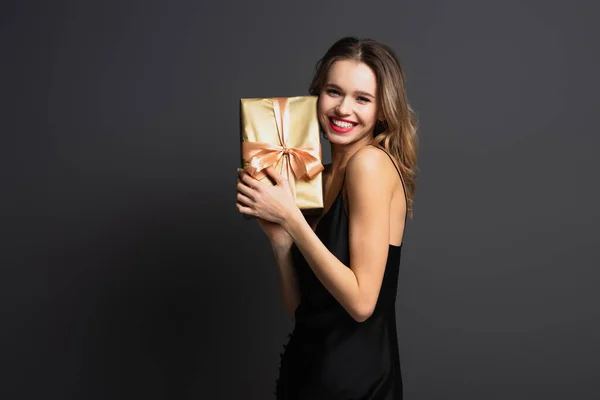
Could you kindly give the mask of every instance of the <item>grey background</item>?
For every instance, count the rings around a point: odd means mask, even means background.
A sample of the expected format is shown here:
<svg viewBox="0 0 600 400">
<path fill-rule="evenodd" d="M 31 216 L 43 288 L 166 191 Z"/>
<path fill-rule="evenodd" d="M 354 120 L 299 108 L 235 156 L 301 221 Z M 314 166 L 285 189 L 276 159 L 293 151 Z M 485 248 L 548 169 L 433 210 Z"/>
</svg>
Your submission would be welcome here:
<svg viewBox="0 0 600 400">
<path fill-rule="evenodd" d="M 415 201 L 415 218 L 407 224 L 397 303 L 398 326 L 406 399 L 598 399 L 600 360 L 597 160 L 599 92 L 598 3 L 591 1 L 432 1 L 370 2 L 349 0 L 344 2 L 101 2 L 71 1 L 3 3 L 0 15 L 1 49 L 1 272 L 1 397 L 8 400 L 47 397 L 67 399 L 271 399 L 283 344 L 293 325 L 285 313 L 276 288 L 276 269 L 266 238 L 254 222 L 244 220 L 235 210 L 235 169 L 239 160 L 238 103 L 240 97 L 306 95 L 315 63 L 334 41 L 345 35 L 376 38 L 397 50 L 406 73 L 409 99 L 420 120 L 420 173 Z"/>
</svg>

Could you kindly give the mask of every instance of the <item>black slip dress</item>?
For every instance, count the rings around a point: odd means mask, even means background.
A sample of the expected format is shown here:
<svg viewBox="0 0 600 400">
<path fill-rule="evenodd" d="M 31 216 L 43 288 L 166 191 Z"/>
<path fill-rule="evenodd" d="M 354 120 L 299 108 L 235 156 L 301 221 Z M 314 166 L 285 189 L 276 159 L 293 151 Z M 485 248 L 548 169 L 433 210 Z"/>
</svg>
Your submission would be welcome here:
<svg viewBox="0 0 600 400">
<path fill-rule="evenodd" d="M 301 300 L 295 312 L 295 326 L 281 356 L 279 373 L 274 394 L 277 400 L 402 400 L 402 381 L 396 329 L 395 303 L 402 246 L 389 245 L 388 257 L 380 293 L 372 316 L 362 323 L 354 320 L 320 282 L 294 243 L 291 250 L 293 262 L 301 295 Z M 341 188 L 331 207 L 319 220 L 316 230 L 317 235 L 331 252 L 346 266 L 350 265 L 348 230 L 348 218 L 344 206 L 343 186 L 345 179 L 344 175 Z M 406 188 L 398 169 L 405 192 Z"/>
</svg>

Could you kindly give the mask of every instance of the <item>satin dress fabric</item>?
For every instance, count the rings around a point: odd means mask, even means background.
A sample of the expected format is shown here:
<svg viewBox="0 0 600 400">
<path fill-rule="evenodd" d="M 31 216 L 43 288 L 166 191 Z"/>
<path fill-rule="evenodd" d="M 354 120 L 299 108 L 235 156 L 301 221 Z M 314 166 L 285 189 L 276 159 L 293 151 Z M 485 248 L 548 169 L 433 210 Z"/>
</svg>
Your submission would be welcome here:
<svg viewBox="0 0 600 400">
<path fill-rule="evenodd" d="M 295 325 L 281 354 L 279 373 L 274 394 L 278 400 L 402 400 L 402 379 L 397 337 L 395 305 L 402 246 L 389 245 L 389 250 L 381 290 L 372 316 L 360 323 L 354 320 L 320 282 L 296 246 L 291 249 L 293 262 L 301 295 L 301 300 L 295 312 Z M 341 189 L 329 210 L 320 219 L 316 229 L 316 234 L 330 251 L 346 266 L 350 265 L 348 226 L 348 217 L 345 210 L 343 193 L 344 177 Z"/>
</svg>

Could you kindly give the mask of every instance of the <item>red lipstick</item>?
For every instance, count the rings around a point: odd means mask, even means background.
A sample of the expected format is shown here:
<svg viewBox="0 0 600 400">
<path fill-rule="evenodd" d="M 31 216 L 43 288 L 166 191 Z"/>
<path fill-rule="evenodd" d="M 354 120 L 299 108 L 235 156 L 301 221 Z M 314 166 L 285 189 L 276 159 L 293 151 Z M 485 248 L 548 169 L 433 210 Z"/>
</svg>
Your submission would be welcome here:
<svg viewBox="0 0 600 400">
<path fill-rule="evenodd" d="M 338 133 L 342 134 L 347 133 L 354 129 L 354 127 L 359 124 L 358 123 L 348 120 L 336 117 L 329 117 L 329 124 L 332 129 L 333 130 Z M 352 124 L 352 126 L 350 127 L 341 127 L 334 124 L 333 120 L 344 122 Z"/>
</svg>

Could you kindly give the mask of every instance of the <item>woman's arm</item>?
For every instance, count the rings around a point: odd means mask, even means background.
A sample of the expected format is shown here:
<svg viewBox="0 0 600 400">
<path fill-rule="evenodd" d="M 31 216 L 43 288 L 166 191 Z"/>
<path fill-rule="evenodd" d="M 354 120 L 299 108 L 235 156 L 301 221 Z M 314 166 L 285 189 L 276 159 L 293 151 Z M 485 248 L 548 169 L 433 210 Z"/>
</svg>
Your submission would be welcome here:
<svg viewBox="0 0 600 400">
<path fill-rule="evenodd" d="M 286 249 L 278 249 L 273 246 L 273 251 L 276 262 L 278 265 L 277 277 L 280 294 L 285 308 L 292 319 L 295 317 L 295 311 L 300 301 L 300 294 L 292 260 L 290 248 Z"/>
<path fill-rule="evenodd" d="M 350 258 L 350 266 L 346 266 L 328 250 L 305 220 L 300 212 L 296 212 L 283 222 L 283 226 L 291 236 L 315 274 L 325 287 L 351 316 L 358 322 L 364 321 L 372 315 L 379 295 L 385 269 L 389 247 L 389 212 L 396 172 L 385 154 L 377 149 L 365 147 L 352 156 L 347 165 L 345 178 L 350 219 L 349 230 Z"/>
</svg>

